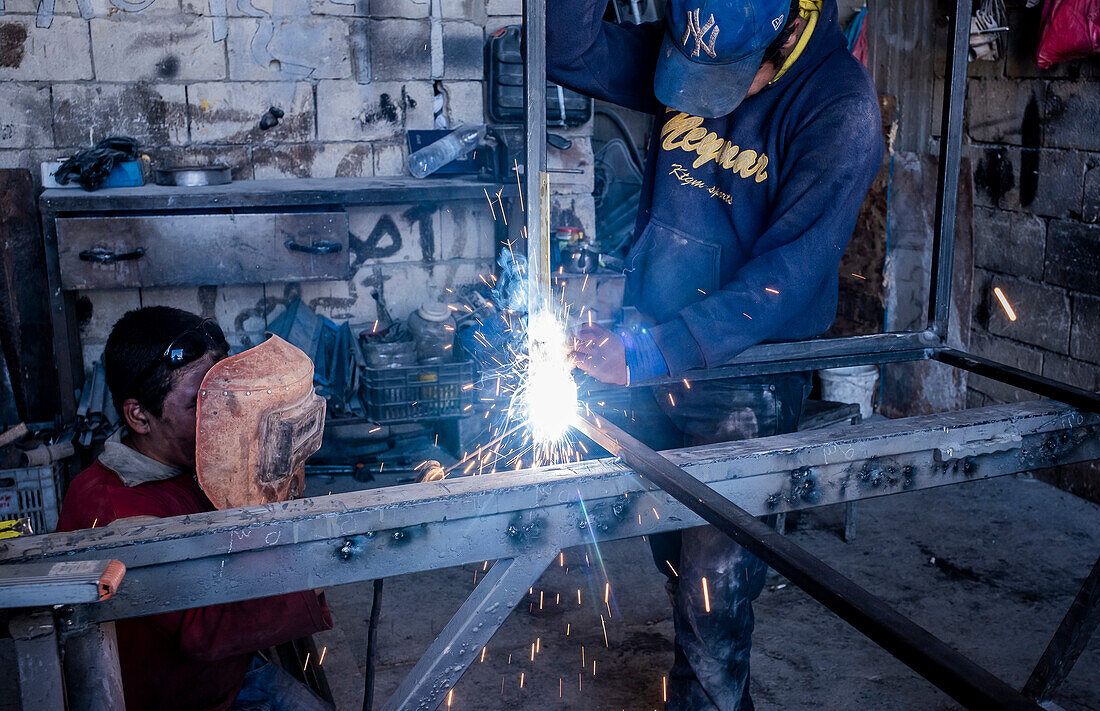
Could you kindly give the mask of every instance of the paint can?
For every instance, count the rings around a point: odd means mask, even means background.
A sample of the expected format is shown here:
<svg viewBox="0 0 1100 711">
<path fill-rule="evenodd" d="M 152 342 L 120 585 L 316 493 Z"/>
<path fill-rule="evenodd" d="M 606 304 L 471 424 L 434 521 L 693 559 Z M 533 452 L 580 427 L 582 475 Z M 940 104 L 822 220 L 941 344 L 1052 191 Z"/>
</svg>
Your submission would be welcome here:
<svg viewBox="0 0 1100 711">
<path fill-rule="evenodd" d="M 818 371 L 821 384 L 821 398 L 826 401 L 859 404 L 861 417 L 865 420 L 874 413 L 874 403 L 878 388 L 879 370 L 877 365 L 862 365 L 857 366 L 837 368 Z"/>
</svg>

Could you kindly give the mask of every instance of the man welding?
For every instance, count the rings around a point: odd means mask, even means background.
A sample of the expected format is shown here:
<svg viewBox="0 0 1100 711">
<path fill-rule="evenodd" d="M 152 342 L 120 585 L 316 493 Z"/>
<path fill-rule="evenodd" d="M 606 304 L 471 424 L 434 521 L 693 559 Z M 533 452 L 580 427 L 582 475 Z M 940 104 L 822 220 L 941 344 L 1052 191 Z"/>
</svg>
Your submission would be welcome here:
<svg viewBox="0 0 1100 711">
<path fill-rule="evenodd" d="M 630 415 L 616 423 L 657 450 L 795 431 L 811 381 L 806 373 L 692 382 L 692 370 L 723 365 L 754 343 L 807 339 L 824 333 L 836 316 L 839 261 L 851 235 L 861 203 L 882 161 L 883 149 L 876 92 L 867 71 L 848 53 L 833 0 L 669 0 L 664 21 L 628 27 L 601 21 L 606 0 L 548 0 L 547 70 L 552 80 L 586 94 L 654 115 L 634 241 L 626 258 L 627 302 L 641 317 L 613 334 L 596 326 L 583 328 L 575 354 L 580 369 L 603 382 L 624 385 L 672 375 L 678 384 L 633 388 Z M 702 527 L 652 538 L 655 562 L 668 577 L 676 636 L 675 661 L 670 676 L 668 710 L 752 710 L 748 684 L 753 602 L 764 586 L 766 565 L 712 527 Z"/>
<path fill-rule="evenodd" d="M 126 313 L 113 327 L 104 354 L 106 378 L 125 429 L 108 439 L 101 457 L 72 481 L 59 515 L 59 532 L 105 526 L 117 521 L 170 517 L 291 498 L 302 494 L 305 458 L 318 447 L 325 406 L 312 390 L 313 366 L 306 355 L 275 336 L 249 351 L 227 358 L 229 346 L 218 324 L 172 307 L 148 307 Z M 118 621 L 116 627 L 126 708 L 130 711 L 221 711 L 233 709 L 260 711 L 318 711 L 332 707 L 272 662 L 265 663 L 256 651 L 333 627 L 322 592 L 307 591 Z"/>
</svg>

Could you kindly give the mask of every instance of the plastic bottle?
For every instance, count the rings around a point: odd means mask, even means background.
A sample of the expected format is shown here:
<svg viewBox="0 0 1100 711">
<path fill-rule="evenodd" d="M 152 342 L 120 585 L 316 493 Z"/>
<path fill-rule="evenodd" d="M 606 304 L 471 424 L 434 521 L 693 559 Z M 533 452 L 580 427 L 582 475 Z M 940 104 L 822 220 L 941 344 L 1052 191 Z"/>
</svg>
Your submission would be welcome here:
<svg viewBox="0 0 1100 711">
<path fill-rule="evenodd" d="M 484 126 L 461 126 L 449 134 L 431 144 L 422 148 L 409 156 L 407 164 L 410 172 L 414 177 L 423 178 L 433 173 L 445 165 L 462 156 L 477 146 L 484 133 Z"/>
</svg>

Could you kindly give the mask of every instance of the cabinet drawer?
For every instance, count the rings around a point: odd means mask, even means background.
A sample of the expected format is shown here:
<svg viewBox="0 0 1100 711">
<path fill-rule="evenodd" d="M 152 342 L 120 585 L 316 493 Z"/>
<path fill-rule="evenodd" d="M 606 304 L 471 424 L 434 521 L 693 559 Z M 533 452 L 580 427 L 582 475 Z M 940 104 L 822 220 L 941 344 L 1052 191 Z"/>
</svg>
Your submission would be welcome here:
<svg viewBox="0 0 1100 711">
<path fill-rule="evenodd" d="M 64 290 L 220 284 L 237 284 L 349 278 L 348 221 L 344 212 L 306 213 L 208 214 L 57 218 L 56 223 L 61 280 Z"/>
</svg>

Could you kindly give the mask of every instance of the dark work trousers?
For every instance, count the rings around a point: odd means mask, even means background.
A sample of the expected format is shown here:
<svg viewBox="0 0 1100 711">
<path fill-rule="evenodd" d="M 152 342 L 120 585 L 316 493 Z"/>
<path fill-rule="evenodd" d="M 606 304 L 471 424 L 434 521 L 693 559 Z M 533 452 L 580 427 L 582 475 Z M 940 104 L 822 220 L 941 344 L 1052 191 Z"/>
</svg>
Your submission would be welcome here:
<svg viewBox="0 0 1100 711">
<path fill-rule="evenodd" d="M 655 563 L 667 577 L 667 586 L 673 607 L 675 634 L 675 661 L 669 676 L 668 711 L 751 711 L 754 707 L 749 692 L 749 660 L 753 625 L 752 601 L 761 594 L 768 567 L 755 556 L 710 525 L 651 536 L 650 542 Z M 704 381 L 665 387 L 638 387 L 631 389 L 629 410 L 624 413 L 603 412 L 605 416 L 656 451 L 795 432 L 810 386 L 810 374 L 785 374 L 750 378 Z M 711 612 L 706 611 L 701 579 L 706 578 Z"/>
</svg>

